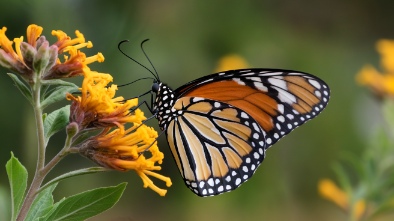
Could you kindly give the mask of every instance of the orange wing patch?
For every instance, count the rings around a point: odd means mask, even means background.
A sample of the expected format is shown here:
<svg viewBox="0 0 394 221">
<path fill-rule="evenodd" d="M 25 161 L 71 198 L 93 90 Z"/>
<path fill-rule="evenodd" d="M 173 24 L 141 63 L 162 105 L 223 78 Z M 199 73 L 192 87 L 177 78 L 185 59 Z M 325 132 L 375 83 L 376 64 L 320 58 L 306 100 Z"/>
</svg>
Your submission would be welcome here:
<svg viewBox="0 0 394 221">
<path fill-rule="evenodd" d="M 189 96 L 202 97 L 227 103 L 239 108 L 243 110 L 254 118 L 262 127 L 266 131 L 270 131 L 273 127 L 272 116 L 276 116 L 277 114 L 276 110 L 278 105 L 276 101 L 263 92 L 252 88 L 244 86 L 239 84 L 234 81 L 221 81 L 203 85 L 185 95 L 185 96 Z"/>
<path fill-rule="evenodd" d="M 299 112 L 299 113 L 304 114 L 311 111 L 313 106 L 321 101 L 320 100 L 314 93 L 316 89 L 304 78 L 299 77 L 295 76 L 287 76 L 283 79 L 288 82 L 287 87 L 288 85 L 288 90 L 299 98 L 298 102 L 295 104 L 293 104 L 293 108 Z"/>
</svg>

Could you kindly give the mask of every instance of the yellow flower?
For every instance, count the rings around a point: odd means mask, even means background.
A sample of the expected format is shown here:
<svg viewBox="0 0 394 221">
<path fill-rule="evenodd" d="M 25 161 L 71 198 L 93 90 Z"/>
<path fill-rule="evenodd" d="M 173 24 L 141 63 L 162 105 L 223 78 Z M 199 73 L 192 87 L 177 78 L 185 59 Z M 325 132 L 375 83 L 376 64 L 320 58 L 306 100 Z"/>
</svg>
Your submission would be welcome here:
<svg viewBox="0 0 394 221">
<path fill-rule="evenodd" d="M 394 40 L 387 40 L 383 39 L 378 41 L 376 47 L 377 45 L 377 50 L 381 56 L 381 66 L 383 71 L 382 73 L 377 70 L 371 65 L 365 65 L 359 72 L 356 77 L 356 81 L 361 85 L 364 85 L 370 87 L 374 93 L 375 93 L 379 96 L 394 96 Z"/>
<path fill-rule="evenodd" d="M 164 157 L 163 153 L 159 151 L 156 140 L 157 136 L 157 132 L 152 128 L 145 125 L 135 125 L 123 132 L 119 128 L 109 132 L 109 129 L 105 129 L 102 133 L 90 139 L 79 147 L 80 153 L 102 166 L 108 168 L 121 171 L 126 171 L 133 170 L 140 176 L 143 181 L 145 188 L 149 187 L 161 196 L 165 195 L 167 191 L 156 186 L 148 176 L 154 177 L 165 182 L 168 188 L 172 185 L 171 179 L 152 171 L 162 170 L 160 166 L 155 165 L 156 163 L 161 164 Z M 149 158 L 143 155 L 149 151 Z"/>
<path fill-rule="evenodd" d="M 8 28 L 4 27 L 0 31 L 0 65 L 16 72 L 27 80 L 32 79 L 33 73 L 40 74 L 42 79 L 66 78 L 81 75 L 84 69 L 87 68 L 87 65 L 96 61 L 101 62 L 105 59 L 100 52 L 98 54 L 91 57 L 86 57 L 86 55 L 79 50 L 84 47 L 91 48 L 93 43 L 89 42 L 85 42 L 84 36 L 78 31 L 76 31 L 76 38 L 72 39 L 63 32 L 61 31 L 53 31 L 52 34 L 56 36 L 58 40 L 51 46 L 44 36 L 41 36 L 43 28 L 34 24 L 28 26 L 27 31 L 27 42 L 24 42 L 23 36 L 12 41 L 9 40 L 5 33 Z M 58 58 L 61 53 L 64 57 L 64 63 Z"/>
<path fill-rule="evenodd" d="M 65 55 L 62 63 L 59 57 L 56 60 L 56 64 L 44 78 L 45 79 L 62 78 L 66 78 L 83 75 L 83 71 L 88 69 L 87 65 L 96 61 L 99 62 L 104 62 L 104 56 L 100 53 L 90 57 L 86 57 L 86 55 L 78 49 L 85 48 L 83 47 L 90 48 L 94 46 L 91 41 L 86 42 L 83 34 L 78 31 L 79 30 L 75 31 L 76 38 L 72 39 L 67 34 L 60 30 L 52 31 L 52 35 L 56 36 L 58 40 L 54 45 L 58 48 L 59 54 L 67 52 L 70 55 Z"/>
<path fill-rule="evenodd" d="M 111 75 L 99 73 L 89 70 L 84 70 L 84 79 L 82 83 L 81 96 L 66 95 L 68 99 L 72 100 L 70 111 L 70 123 L 74 123 L 78 124 L 79 131 L 89 128 L 95 128 L 104 129 L 101 133 L 82 142 L 76 146 L 81 154 L 85 156 L 101 166 L 112 169 L 122 171 L 134 170 L 142 179 L 144 183 L 144 187 L 148 187 L 160 194 L 161 196 L 165 195 L 167 191 L 156 186 L 148 176 L 151 176 L 159 179 L 165 181 L 167 186 L 171 186 L 171 179 L 154 172 L 162 168 L 155 163 L 161 164 L 164 157 L 163 153 L 159 151 L 156 140 L 158 135 L 154 129 L 141 123 L 146 119 L 143 112 L 138 108 L 131 112 L 129 110 L 138 105 L 138 99 L 126 100 L 122 97 L 115 97 L 117 86 L 113 84 L 109 86 L 108 85 L 113 79 Z M 131 124 L 133 125 L 125 130 L 125 124 Z M 149 153 L 150 157 L 145 157 L 145 153 Z"/>
<path fill-rule="evenodd" d="M 353 206 L 351 205 L 350 198 L 347 193 L 342 190 L 332 181 L 328 179 L 324 179 L 319 181 L 318 186 L 318 191 L 321 196 L 322 197 L 334 203 L 346 211 L 347 211 L 351 212 L 353 217 L 355 217 L 357 221 L 358 220 L 363 216 L 366 210 L 366 203 L 364 199 L 357 200 Z"/>
<path fill-rule="evenodd" d="M 113 79 L 111 75 L 96 72 L 89 69 L 84 69 L 84 79 L 82 83 L 81 96 L 74 96 L 70 94 L 67 95 L 67 99 L 72 100 L 70 118 L 70 122 L 75 122 L 79 125 L 79 129 L 82 129 L 96 127 L 103 128 L 117 126 L 124 132 L 124 128 L 123 124 L 130 122 L 140 124 L 146 119 L 143 113 L 140 109 L 136 109 L 134 113 L 130 113 L 130 109 L 138 104 L 138 99 L 126 100 L 120 96 L 115 98 L 115 93 L 117 89 L 117 85 L 114 84 L 107 86 Z"/>
<path fill-rule="evenodd" d="M 225 56 L 220 59 L 217 66 L 215 70 L 216 73 L 219 72 L 230 70 L 241 69 L 246 68 L 249 66 L 246 61 L 245 59 L 244 59 L 240 56 L 236 54 L 230 54 Z"/>
<path fill-rule="evenodd" d="M 30 69 L 26 65 L 24 61 L 20 47 L 23 40 L 23 37 L 17 38 L 14 39 L 14 41 L 10 41 L 6 35 L 5 33 L 7 29 L 8 28 L 4 27 L 0 30 L 0 65 L 8 69 L 10 69 L 17 72 L 23 76 L 25 77 L 31 73 Z M 13 47 L 14 46 L 12 46 L 15 41 L 15 46 L 16 52 Z"/>
</svg>

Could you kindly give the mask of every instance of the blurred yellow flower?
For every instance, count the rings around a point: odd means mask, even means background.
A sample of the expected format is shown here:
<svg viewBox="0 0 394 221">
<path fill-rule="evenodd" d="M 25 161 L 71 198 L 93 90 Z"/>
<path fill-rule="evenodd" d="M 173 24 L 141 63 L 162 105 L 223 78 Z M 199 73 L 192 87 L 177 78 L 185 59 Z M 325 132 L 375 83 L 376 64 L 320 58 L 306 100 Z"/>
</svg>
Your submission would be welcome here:
<svg viewBox="0 0 394 221">
<path fill-rule="evenodd" d="M 322 198 L 324 198 L 334 203 L 346 211 L 351 212 L 353 217 L 357 220 L 361 220 L 360 219 L 364 214 L 366 209 L 366 205 L 365 200 L 358 200 L 353 207 L 354 208 L 350 208 L 350 200 L 349 195 L 337 186 L 332 180 L 327 179 L 323 179 L 319 181 L 318 186 L 318 191 Z"/>
<path fill-rule="evenodd" d="M 219 72 L 230 70 L 241 69 L 249 67 L 249 66 L 245 59 L 244 59 L 240 56 L 236 54 L 229 54 L 224 56 L 219 60 L 219 61 L 217 66 L 214 72 L 216 73 Z"/>
<path fill-rule="evenodd" d="M 373 92 L 380 96 L 394 96 L 394 40 L 388 40 L 384 39 L 378 41 L 376 47 L 381 56 L 381 66 L 383 70 L 382 74 L 371 65 L 365 65 L 359 72 L 356 77 L 356 81 L 361 85 L 367 86 L 371 88 Z"/>
</svg>

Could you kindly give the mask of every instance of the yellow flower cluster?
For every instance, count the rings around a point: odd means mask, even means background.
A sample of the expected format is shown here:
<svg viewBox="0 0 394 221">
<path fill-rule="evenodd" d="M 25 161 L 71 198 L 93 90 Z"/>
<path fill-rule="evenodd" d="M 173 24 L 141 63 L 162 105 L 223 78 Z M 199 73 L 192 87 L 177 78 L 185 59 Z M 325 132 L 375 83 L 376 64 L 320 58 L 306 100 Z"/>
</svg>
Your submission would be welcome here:
<svg viewBox="0 0 394 221">
<path fill-rule="evenodd" d="M 0 65 L 11 70 L 15 71 L 26 80 L 31 80 L 33 76 L 33 73 L 43 73 L 41 77 L 43 79 L 65 78 L 83 75 L 83 70 L 89 67 L 86 65 L 96 61 L 101 62 L 105 61 L 103 55 L 99 53 L 88 58 L 80 49 L 85 47 L 89 48 L 93 46 L 90 41 L 86 42 L 84 36 L 78 31 L 76 31 L 76 38 L 72 39 L 65 33 L 61 31 L 53 31 L 52 34 L 57 37 L 57 42 L 51 45 L 42 34 L 43 28 L 37 25 L 33 24 L 28 26 L 27 31 L 27 42 L 23 42 L 23 36 L 12 41 L 9 40 L 5 33 L 8 28 L 4 27 L 0 31 Z M 64 55 L 64 62 L 61 62 L 59 57 L 60 53 Z"/>
<path fill-rule="evenodd" d="M 42 34 L 43 28 L 33 24 L 27 27 L 27 42 L 23 42 L 23 36 L 10 41 L 6 35 L 6 27 L 0 28 L 0 65 L 16 72 L 27 82 L 43 81 L 78 76 L 84 76 L 80 96 L 75 96 L 71 94 L 67 94 L 66 98 L 72 101 L 70 109 L 70 125 L 76 125 L 76 132 L 81 133 L 95 129 L 103 131 L 97 135 L 91 137 L 77 144 L 73 149 L 78 149 L 80 153 L 103 167 L 123 171 L 134 170 L 142 179 L 145 187 L 151 188 L 162 196 L 166 194 L 167 190 L 158 188 L 148 176 L 154 177 L 164 181 L 168 187 L 172 185 L 170 179 L 154 172 L 162 169 L 155 164 L 161 164 L 164 156 L 157 146 L 157 131 L 143 124 L 145 117 L 141 109 L 135 108 L 138 104 L 138 99 L 126 100 L 122 96 L 114 97 L 118 86 L 114 84 L 108 85 L 114 80 L 110 74 L 105 74 L 90 70 L 88 64 L 98 61 L 103 62 L 105 57 L 100 53 L 88 58 L 80 49 L 93 47 L 92 43 L 85 40 L 84 36 L 80 31 L 75 32 L 76 38 L 71 38 L 61 30 L 52 30 L 52 35 L 56 37 L 57 41 L 51 45 Z M 151 157 L 144 157 L 147 153 Z"/>
<path fill-rule="evenodd" d="M 390 96 L 388 97 L 394 96 L 394 40 L 383 39 L 377 42 L 377 50 L 381 56 L 381 66 L 384 71 L 380 72 L 371 65 L 365 65 L 356 76 L 356 80 L 360 85 L 364 85 L 370 87 L 373 91 L 375 93 L 379 96 Z"/>
<path fill-rule="evenodd" d="M 153 171 L 161 170 L 161 167 L 156 165 L 156 163 L 161 164 L 164 157 L 163 153 L 159 151 L 156 140 L 158 135 L 154 129 L 141 123 L 146 119 L 143 113 L 139 108 L 130 113 L 130 109 L 138 105 L 138 99 L 126 100 L 121 96 L 115 97 L 117 86 L 113 84 L 109 86 L 107 85 L 113 80 L 111 75 L 88 70 L 84 70 L 84 79 L 82 85 L 80 97 L 69 94 L 66 97 L 72 101 L 70 117 L 70 122 L 74 122 L 78 124 L 79 130 L 96 128 L 104 130 L 100 134 L 90 138 L 84 142 L 78 145 L 80 153 L 103 167 L 121 171 L 126 171 L 133 170 L 140 176 L 144 183 L 144 187 L 148 187 L 155 191 L 162 196 L 166 195 L 167 190 L 158 188 L 148 176 L 152 176 L 165 182 L 167 187 L 172 185 L 170 178 L 161 175 Z M 125 130 L 125 124 L 131 124 L 132 126 Z M 149 152 L 150 157 L 145 157 L 144 154 Z"/>
</svg>

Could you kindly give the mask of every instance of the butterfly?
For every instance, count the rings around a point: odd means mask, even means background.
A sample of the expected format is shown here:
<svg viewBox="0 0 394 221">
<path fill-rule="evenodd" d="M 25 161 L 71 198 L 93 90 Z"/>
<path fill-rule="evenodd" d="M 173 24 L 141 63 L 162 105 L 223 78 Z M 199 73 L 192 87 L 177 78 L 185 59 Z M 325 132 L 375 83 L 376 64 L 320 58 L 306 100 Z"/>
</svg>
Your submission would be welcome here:
<svg viewBox="0 0 394 221">
<path fill-rule="evenodd" d="M 155 95 L 151 111 L 158 120 L 160 129 L 166 133 L 168 143 L 174 159 L 187 187 L 199 196 L 213 196 L 234 190 L 251 178 L 264 159 L 268 148 L 296 128 L 315 117 L 326 107 L 330 97 L 330 90 L 327 84 L 317 77 L 303 72 L 289 70 L 257 68 L 253 69 L 230 70 L 206 76 L 192 81 L 174 90 L 160 81 L 159 76 L 152 73 L 155 77 L 151 91 Z"/>
<path fill-rule="evenodd" d="M 243 69 L 241 70 L 232 70 L 202 77 L 186 84 L 175 90 L 160 82 L 153 83 L 153 92 L 157 95 L 153 104 L 153 110 L 161 128 L 166 133 L 168 143 L 179 170 L 187 186 L 196 194 L 200 196 L 211 196 L 234 190 L 249 179 L 263 161 L 267 149 L 292 130 L 318 115 L 328 103 L 330 91 L 326 83 L 312 75 L 296 71 L 275 69 Z"/>
</svg>

